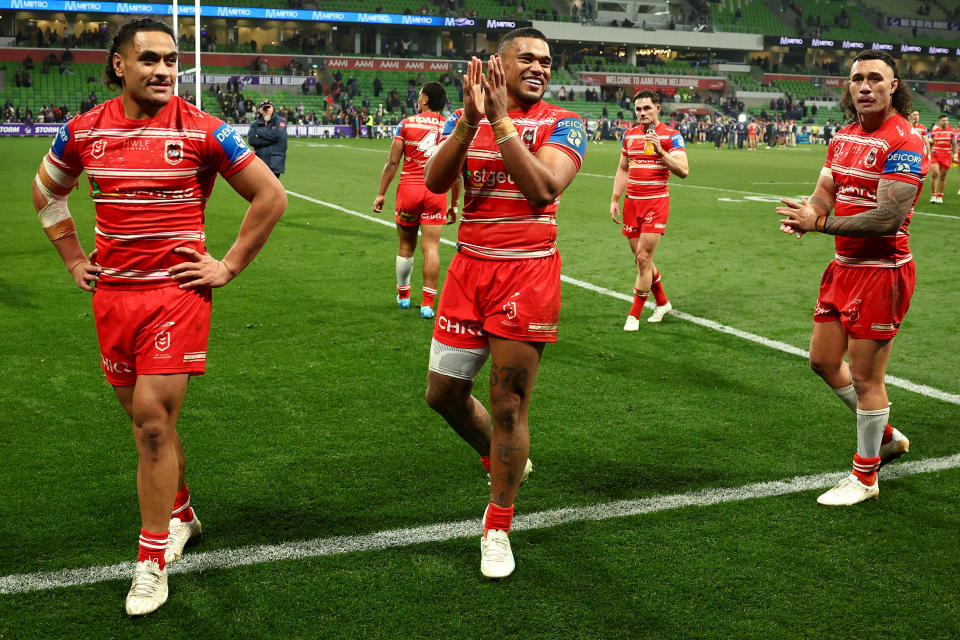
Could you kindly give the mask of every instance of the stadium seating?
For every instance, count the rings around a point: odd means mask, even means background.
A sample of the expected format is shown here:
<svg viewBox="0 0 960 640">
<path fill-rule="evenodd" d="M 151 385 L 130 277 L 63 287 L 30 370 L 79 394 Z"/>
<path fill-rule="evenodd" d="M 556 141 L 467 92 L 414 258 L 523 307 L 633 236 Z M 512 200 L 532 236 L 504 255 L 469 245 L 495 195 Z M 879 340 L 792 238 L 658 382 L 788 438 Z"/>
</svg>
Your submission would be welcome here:
<svg viewBox="0 0 960 640">
<path fill-rule="evenodd" d="M 717 5 L 713 5 L 712 20 L 715 29 L 719 31 L 728 31 L 746 33 L 760 33 L 777 35 L 784 32 L 785 26 L 766 5 L 765 0 L 723 0 Z"/>
</svg>

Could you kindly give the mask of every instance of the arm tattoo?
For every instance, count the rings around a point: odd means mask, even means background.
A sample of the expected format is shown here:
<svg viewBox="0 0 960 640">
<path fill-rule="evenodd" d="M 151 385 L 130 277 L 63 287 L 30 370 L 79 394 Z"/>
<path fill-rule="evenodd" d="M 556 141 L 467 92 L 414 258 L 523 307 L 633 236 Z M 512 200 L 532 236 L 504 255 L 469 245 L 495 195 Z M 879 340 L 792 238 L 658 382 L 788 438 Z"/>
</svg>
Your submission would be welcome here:
<svg viewBox="0 0 960 640">
<path fill-rule="evenodd" d="M 895 234 L 910 211 L 916 196 L 918 187 L 906 182 L 891 180 L 880 180 L 877 191 L 877 207 L 852 216 L 827 218 L 823 232 L 831 235 L 851 237 L 871 237 Z"/>
<path fill-rule="evenodd" d="M 822 215 L 829 215 L 833 207 L 826 201 L 822 199 L 815 196 L 811 196 L 808 200 L 808 204 L 814 207 L 822 210 Z"/>
</svg>

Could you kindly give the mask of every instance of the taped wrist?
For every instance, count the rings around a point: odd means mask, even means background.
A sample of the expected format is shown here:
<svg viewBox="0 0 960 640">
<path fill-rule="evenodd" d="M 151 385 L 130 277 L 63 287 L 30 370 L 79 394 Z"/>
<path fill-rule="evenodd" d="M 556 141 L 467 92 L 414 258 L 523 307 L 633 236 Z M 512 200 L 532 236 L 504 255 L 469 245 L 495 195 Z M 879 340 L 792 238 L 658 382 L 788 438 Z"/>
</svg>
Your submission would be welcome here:
<svg viewBox="0 0 960 640">
<path fill-rule="evenodd" d="M 518 136 L 518 132 L 511 119 L 507 115 L 492 124 L 494 134 L 497 145 L 499 145 L 514 137 Z"/>
<path fill-rule="evenodd" d="M 455 139 L 461 144 L 465 146 L 469 146 L 476 134 L 479 127 L 478 125 L 471 125 L 465 122 L 464 118 L 460 117 L 457 122 L 451 135 Z"/>
</svg>

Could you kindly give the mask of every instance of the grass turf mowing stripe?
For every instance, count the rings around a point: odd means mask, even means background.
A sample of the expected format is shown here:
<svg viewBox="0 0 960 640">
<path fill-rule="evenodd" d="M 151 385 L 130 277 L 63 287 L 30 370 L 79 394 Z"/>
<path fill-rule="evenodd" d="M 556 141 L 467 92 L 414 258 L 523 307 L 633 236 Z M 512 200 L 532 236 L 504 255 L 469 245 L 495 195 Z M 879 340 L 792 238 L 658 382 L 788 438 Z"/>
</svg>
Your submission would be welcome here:
<svg viewBox="0 0 960 640">
<path fill-rule="evenodd" d="M 478 518 L 458 522 L 442 523 L 413 528 L 389 530 L 363 535 L 344 536 L 187 554 L 181 560 L 169 566 L 169 574 L 189 573 L 291 560 L 296 560 L 404 547 L 422 543 L 439 542 L 480 535 L 480 522 Z M 579 507 L 569 507 L 520 515 L 513 521 L 512 530 L 533 530 L 586 521 L 597 521 L 692 507 L 702 507 L 731 502 L 787 495 L 832 486 L 848 472 L 835 472 L 796 477 L 785 480 L 762 482 L 736 487 L 716 488 L 650 498 L 623 500 Z M 91 584 L 113 580 L 128 579 L 134 568 L 133 562 L 112 565 L 27 574 L 0 576 L 0 594 L 14 594 Z M 884 480 L 958 468 L 960 464 L 960 453 L 948 456 L 911 461 L 884 468 Z"/>
<path fill-rule="evenodd" d="M 780 351 L 805 358 L 809 358 L 809 352 L 786 343 L 724 325 L 711 320 L 691 315 L 675 309 L 670 313 L 677 318 L 688 321 L 703 327 L 724 333 Z M 886 383 L 922 395 L 950 403 L 960 405 L 960 395 L 951 393 L 888 374 L 885 379 Z M 385 226 L 394 227 L 394 222 L 359 212 L 302 194 L 287 190 L 287 194 Z M 561 274 L 561 281 L 604 295 L 628 302 L 633 300 L 632 296 L 615 291 Z M 454 247 L 455 242 L 441 237 L 441 242 Z M 654 302 L 648 300 L 646 307 L 653 310 L 656 306 Z"/>
</svg>

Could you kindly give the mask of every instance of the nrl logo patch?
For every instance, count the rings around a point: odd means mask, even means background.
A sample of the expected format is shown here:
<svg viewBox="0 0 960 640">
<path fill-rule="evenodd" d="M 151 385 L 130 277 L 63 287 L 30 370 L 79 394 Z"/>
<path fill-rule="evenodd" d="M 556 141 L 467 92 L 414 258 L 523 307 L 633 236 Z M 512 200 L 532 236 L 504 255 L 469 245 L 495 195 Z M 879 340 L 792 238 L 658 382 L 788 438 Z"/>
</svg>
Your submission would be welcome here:
<svg viewBox="0 0 960 640">
<path fill-rule="evenodd" d="M 184 152 L 182 142 L 178 140 L 166 140 L 164 147 L 164 158 L 168 164 L 176 165 L 182 161 Z"/>
</svg>

